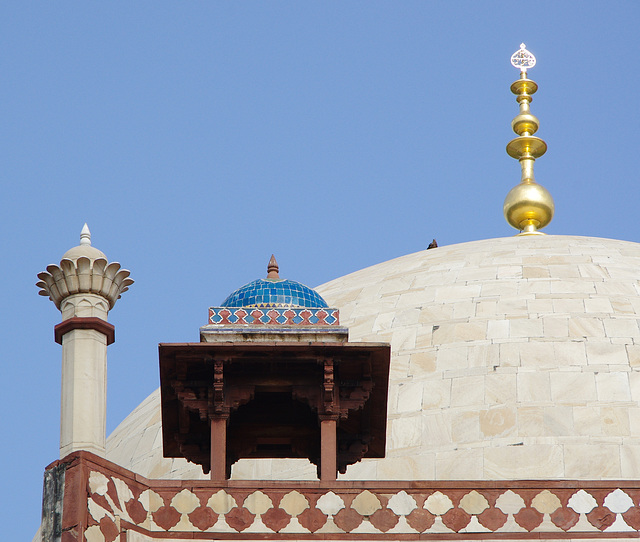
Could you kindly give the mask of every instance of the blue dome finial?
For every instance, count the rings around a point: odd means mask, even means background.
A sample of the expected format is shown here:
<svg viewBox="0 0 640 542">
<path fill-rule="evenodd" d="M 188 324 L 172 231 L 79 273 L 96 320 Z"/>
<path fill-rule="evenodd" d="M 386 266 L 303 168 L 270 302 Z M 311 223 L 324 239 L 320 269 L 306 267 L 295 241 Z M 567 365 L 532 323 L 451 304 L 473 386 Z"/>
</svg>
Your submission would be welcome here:
<svg viewBox="0 0 640 542">
<path fill-rule="evenodd" d="M 268 274 L 267 275 L 267 279 L 279 279 L 279 267 L 275 258 L 274 254 L 272 254 L 268 264 L 267 270 Z"/>
</svg>

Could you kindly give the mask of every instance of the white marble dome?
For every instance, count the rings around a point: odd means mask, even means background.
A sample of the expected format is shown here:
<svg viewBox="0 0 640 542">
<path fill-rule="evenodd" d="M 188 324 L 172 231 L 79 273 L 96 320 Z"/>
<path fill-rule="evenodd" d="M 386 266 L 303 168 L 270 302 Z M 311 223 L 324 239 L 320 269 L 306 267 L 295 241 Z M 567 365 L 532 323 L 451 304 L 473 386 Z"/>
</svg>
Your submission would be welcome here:
<svg viewBox="0 0 640 542">
<path fill-rule="evenodd" d="M 494 239 L 441 247 L 401 257 L 342 277 L 316 288 L 329 304 L 341 310 L 341 322 L 350 328 L 350 341 L 388 341 L 393 345 L 388 405 L 387 458 L 363 461 L 350 467 L 343 478 L 358 479 L 640 479 L 640 244 L 607 239 L 561 236 L 530 236 Z M 147 477 L 202 477 L 200 469 L 181 460 L 162 459 L 159 399 L 158 391 L 142 403 L 113 433 L 107 443 L 108 458 Z M 303 460 L 244 460 L 234 465 L 234 478 L 313 478 L 316 469 Z"/>
</svg>

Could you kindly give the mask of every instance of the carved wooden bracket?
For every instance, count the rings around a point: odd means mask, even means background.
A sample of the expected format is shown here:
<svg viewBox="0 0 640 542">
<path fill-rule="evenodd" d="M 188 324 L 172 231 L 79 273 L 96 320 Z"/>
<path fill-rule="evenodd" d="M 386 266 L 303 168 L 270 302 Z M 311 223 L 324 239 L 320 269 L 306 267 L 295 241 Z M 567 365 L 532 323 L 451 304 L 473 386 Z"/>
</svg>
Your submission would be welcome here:
<svg viewBox="0 0 640 542">
<path fill-rule="evenodd" d="M 334 368 L 334 359 L 325 358 L 323 361 L 323 408 L 322 415 L 332 415 L 339 410 L 339 405 L 336 401 L 337 397 L 335 393 Z"/>
</svg>

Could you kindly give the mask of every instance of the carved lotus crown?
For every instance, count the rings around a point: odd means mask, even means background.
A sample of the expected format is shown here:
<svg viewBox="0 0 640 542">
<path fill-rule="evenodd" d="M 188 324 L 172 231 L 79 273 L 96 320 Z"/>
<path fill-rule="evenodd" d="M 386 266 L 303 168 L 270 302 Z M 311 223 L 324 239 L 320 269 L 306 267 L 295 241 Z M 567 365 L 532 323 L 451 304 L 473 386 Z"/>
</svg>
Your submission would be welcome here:
<svg viewBox="0 0 640 542">
<path fill-rule="evenodd" d="M 63 300 L 69 296 L 81 293 L 87 293 L 99 295 L 108 300 L 110 310 L 115 303 L 134 281 L 129 277 L 130 271 L 122 268 L 118 262 L 109 263 L 103 253 L 91 246 L 89 230 L 86 223 L 81 234 L 81 244 L 65 254 L 58 265 L 51 264 L 42 272 L 37 275 L 40 281 L 35 284 L 40 288 L 39 294 L 50 298 L 59 310 Z"/>
<path fill-rule="evenodd" d="M 111 310 L 115 303 L 134 281 L 129 278 L 130 270 L 121 269 L 121 265 L 117 262 L 108 263 L 106 259 L 101 258 L 93 260 L 83 256 L 74 261 L 69 259 L 62 259 L 59 265 L 48 265 L 45 271 L 37 275 L 40 280 L 36 285 L 40 288 L 39 294 L 50 298 L 59 310 L 62 300 L 71 295 L 81 293 L 90 293 L 102 296 L 108 300 Z"/>
</svg>

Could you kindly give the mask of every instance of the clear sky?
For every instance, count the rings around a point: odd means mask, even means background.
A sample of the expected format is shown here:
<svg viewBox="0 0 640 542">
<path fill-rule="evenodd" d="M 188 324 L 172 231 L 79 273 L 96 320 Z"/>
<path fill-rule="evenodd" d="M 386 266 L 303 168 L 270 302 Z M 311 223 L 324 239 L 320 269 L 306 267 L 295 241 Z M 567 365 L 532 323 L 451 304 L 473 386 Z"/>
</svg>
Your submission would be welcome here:
<svg viewBox="0 0 640 542">
<path fill-rule="evenodd" d="M 367 266 L 426 248 L 434 236 L 441 245 L 513 235 L 502 215 L 503 197 L 519 180 L 519 164 L 504 152 L 518 107 L 508 85 L 519 76 L 508 60 L 523 40 L 539 61 L 529 75 L 541 86 L 531 106 L 550 151 L 536 162 L 536 177 L 555 197 L 556 215 L 547 233 L 618 238 L 638 242 L 638 77 L 640 3 L 579 1 L 497 2 L 456 1 L 190 2 L 27 2 L 6 0 L 0 9 L 0 114 L 3 211 L 0 216 L 2 255 L 2 320 L 1 471 L 3 539 L 30 540 L 39 524 L 43 467 L 58 457 L 61 353 L 52 333 L 61 316 L 50 301 L 37 295 L 36 275 L 78 242 L 83 222 L 89 222 L 95 246 L 130 270 L 136 282 L 109 314 L 118 340 L 109 348 L 108 432 L 158 386 L 157 343 L 198 341 L 198 327 L 206 323 L 207 306 L 219 304 L 233 289 L 265 274 L 269 255 L 276 253 L 282 276 L 314 286 Z"/>
</svg>

